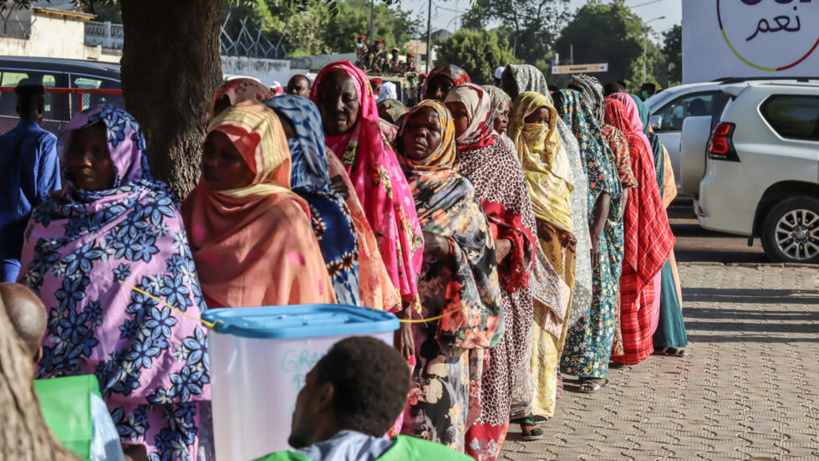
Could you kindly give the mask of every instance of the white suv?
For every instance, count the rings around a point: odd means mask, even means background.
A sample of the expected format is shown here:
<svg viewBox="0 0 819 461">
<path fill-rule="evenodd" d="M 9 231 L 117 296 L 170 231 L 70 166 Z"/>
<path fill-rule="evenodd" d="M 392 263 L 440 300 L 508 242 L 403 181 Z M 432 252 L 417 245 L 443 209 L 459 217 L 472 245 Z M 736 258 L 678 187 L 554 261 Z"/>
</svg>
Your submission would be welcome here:
<svg viewBox="0 0 819 461">
<path fill-rule="evenodd" d="M 751 245 L 754 237 L 760 237 L 765 252 L 772 260 L 784 262 L 819 263 L 819 83 L 809 83 L 768 81 L 726 85 L 722 89 L 730 98 L 718 123 L 714 128 L 707 146 L 706 174 L 700 184 L 699 201 L 694 203 L 700 225 L 706 229 L 747 236 Z"/>
</svg>

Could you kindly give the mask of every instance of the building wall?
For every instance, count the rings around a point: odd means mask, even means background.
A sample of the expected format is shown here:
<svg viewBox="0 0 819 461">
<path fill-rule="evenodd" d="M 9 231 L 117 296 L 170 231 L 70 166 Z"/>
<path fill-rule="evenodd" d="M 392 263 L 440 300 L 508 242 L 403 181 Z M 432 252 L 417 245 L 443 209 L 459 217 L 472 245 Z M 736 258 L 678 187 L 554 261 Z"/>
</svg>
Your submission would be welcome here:
<svg viewBox="0 0 819 461">
<path fill-rule="evenodd" d="M 84 45 L 84 22 L 76 20 L 58 18 L 50 16 L 35 14 L 32 19 L 30 35 L 28 39 L 11 38 L 7 37 L 0 39 L 0 55 L 89 60 L 118 63 L 121 56 L 102 53 L 102 48 L 98 46 L 90 47 Z"/>
<path fill-rule="evenodd" d="M 222 56 L 222 71 L 224 75 L 243 76 L 253 77 L 257 79 L 267 86 L 271 86 L 272 82 L 277 81 L 282 85 L 286 84 L 290 77 L 290 62 L 285 60 L 280 60 L 227 56 Z"/>
</svg>

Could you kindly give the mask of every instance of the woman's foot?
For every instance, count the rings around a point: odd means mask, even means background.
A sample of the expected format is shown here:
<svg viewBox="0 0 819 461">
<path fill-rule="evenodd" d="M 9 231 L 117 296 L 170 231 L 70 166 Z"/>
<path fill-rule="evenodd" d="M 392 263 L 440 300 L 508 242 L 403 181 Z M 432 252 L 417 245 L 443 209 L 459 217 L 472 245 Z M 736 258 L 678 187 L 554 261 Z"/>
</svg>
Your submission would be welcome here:
<svg viewBox="0 0 819 461">
<path fill-rule="evenodd" d="M 680 357 L 684 357 L 688 356 L 688 351 L 684 348 L 665 347 L 656 352 L 665 356 Z"/>
<path fill-rule="evenodd" d="M 579 386 L 578 391 L 582 393 L 595 393 L 599 391 L 607 385 L 608 381 L 606 378 L 580 378 L 581 382 Z"/>
<path fill-rule="evenodd" d="M 521 426 L 521 437 L 522 441 L 534 441 L 542 439 L 543 435 L 543 431 L 537 424 L 534 419 L 535 417 L 531 414 L 523 418 L 515 419 L 510 422 L 518 424 Z"/>
<path fill-rule="evenodd" d="M 535 415 L 534 418 L 534 422 L 540 427 L 541 427 L 545 426 L 548 422 L 550 418 L 548 417 L 543 416 L 539 415 Z"/>
</svg>

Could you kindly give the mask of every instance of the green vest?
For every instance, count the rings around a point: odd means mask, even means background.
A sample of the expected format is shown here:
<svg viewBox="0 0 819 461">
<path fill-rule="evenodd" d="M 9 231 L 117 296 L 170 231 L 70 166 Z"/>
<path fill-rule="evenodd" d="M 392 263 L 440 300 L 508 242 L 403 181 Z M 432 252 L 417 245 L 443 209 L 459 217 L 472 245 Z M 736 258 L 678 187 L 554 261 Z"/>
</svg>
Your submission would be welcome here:
<svg viewBox="0 0 819 461">
<path fill-rule="evenodd" d="M 378 458 L 378 461 L 409 461 L 413 460 L 430 461 L 474 461 L 471 457 L 451 449 L 444 445 L 409 436 L 397 436 L 394 443 L 382 456 Z M 310 459 L 301 455 L 288 451 L 273 453 L 258 459 L 255 461 L 311 461 Z"/>
<path fill-rule="evenodd" d="M 41 412 L 48 426 L 64 446 L 83 459 L 89 459 L 93 432 L 91 412 L 91 393 L 100 396 L 98 381 L 94 375 L 75 376 L 58 378 L 35 380 L 34 385 L 40 405 Z"/>
</svg>

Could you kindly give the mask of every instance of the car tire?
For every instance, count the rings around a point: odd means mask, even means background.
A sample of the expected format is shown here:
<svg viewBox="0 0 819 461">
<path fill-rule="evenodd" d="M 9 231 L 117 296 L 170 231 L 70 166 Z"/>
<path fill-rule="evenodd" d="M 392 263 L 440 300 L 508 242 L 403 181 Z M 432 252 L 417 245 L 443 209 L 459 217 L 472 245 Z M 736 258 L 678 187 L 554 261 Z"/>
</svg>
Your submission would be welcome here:
<svg viewBox="0 0 819 461">
<path fill-rule="evenodd" d="M 769 258 L 777 262 L 819 264 L 819 202 L 816 198 L 805 196 L 797 196 L 782 200 L 771 209 L 765 218 L 762 230 L 761 240 L 764 251 Z"/>
</svg>

